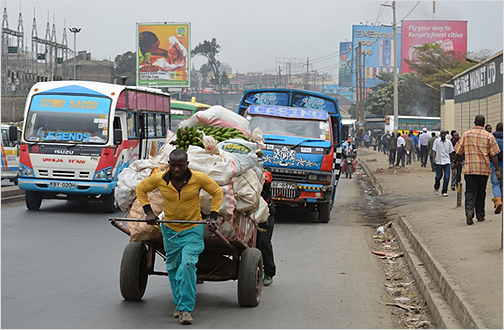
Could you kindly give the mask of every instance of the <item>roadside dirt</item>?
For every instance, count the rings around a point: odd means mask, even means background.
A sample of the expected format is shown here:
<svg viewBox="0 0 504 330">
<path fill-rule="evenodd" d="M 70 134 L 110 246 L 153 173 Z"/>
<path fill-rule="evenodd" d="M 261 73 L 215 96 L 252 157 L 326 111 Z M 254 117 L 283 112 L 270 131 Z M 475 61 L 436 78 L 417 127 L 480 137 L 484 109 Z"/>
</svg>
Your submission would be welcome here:
<svg viewBox="0 0 504 330">
<path fill-rule="evenodd" d="M 371 236 L 369 240 L 370 252 L 375 255 L 382 269 L 384 289 L 387 293 L 387 299 L 381 303 L 390 307 L 390 311 L 397 329 L 410 329 L 437 328 L 407 263 L 407 262 L 399 248 L 399 245 L 390 228 L 393 211 L 392 203 L 388 201 L 383 201 L 376 195 L 364 176 L 362 171 L 358 167 L 355 178 L 360 182 L 364 198 L 361 199 L 361 207 L 364 215 L 362 225 L 370 227 Z M 408 168 L 392 167 L 382 170 L 391 174 L 397 174 L 397 171 L 408 171 Z"/>
</svg>

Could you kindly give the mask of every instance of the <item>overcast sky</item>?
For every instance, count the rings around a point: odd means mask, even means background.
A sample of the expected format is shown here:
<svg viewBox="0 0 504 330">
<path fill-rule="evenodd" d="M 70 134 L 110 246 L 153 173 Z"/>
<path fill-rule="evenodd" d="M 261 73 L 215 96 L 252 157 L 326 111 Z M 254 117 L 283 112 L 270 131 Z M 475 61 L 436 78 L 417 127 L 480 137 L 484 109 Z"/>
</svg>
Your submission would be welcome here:
<svg viewBox="0 0 504 330">
<path fill-rule="evenodd" d="M 230 65 L 234 73 L 258 72 L 273 73 L 276 58 L 285 58 L 318 60 L 313 65 L 313 70 L 337 74 L 339 42 L 352 39 L 352 25 L 377 23 L 391 25 L 393 20 L 392 9 L 381 4 L 391 5 L 392 1 L 307 1 L 217 1 L 213 0 L 197 1 L 120 1 L 72 0 L 68 1 L 2 1 L 2 7 L 7 9 L 9 29 L 17 30 L 19 14 L 22 14 L 26 48 L 31 51 L 31 37 L 35 13 L 38 38 L 45 38 L 48 22 L 51 30 L 54 22 L 57 33 L 57 42 L 61 43 L 64 28 L 77 27 L 83 28 L 77 35 L 77 50 L 85 50 L 91 53 L 93 59 L 109 59 L 113 61 L 116 56 L 136 49 L 136 23 L 189 22 L 191 26 L 192 49 L 202 41 L 215 38 L 222 49 L 217 59 Z M 468 20 L 468 52 L 489 49 L 494 53 L 503 49 L 503 1 L 435 1 L 436 12 L 433 14 L 433 1 L 398 1 L 396 17 L 398 22 L 403 19 L 410 20 Z M 197 69 L 206 61 L 202 57 L 195 57 L 192 62 Z M 67 32 L 68 46 L 73 49 L 74 42 L 73 33 Z"/>
</svg>

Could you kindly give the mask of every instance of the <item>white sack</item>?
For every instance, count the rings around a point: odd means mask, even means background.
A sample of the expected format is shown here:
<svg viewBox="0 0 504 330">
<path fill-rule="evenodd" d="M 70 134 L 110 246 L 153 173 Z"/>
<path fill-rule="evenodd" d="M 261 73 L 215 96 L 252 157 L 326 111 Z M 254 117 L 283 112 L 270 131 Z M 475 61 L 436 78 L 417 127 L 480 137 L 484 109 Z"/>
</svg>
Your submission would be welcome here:
<svg viewBox="0 0 504 330">
<path fill-rule="evenodd" d="M 261 197 L 262 188 L 262 184 L 258 179 L 254 169 L 250 169 L 242 175 L 234 178 L 233 188 L 234 194 L 236 201 L 236 211 L 256 211 L 259 206 L 259 201 Z"/>
<path fill-rule="evenodd" d="M 179 125 L 179 128 L 201 126 L 199 125 L 208 126 L 214 126 L 239 129 L 246 136 L 251 136 L 251 130 L 249 121 L 240 115 L 221 106 L 215 105 L 206 110 L 199 111 L 187 119 L 182 121 Z"/>
<path fill-rule="evenodd" d="M 216 146 L 220 149 L 233 160 L 236 165 L 236 176 L 242 175 L 244 173 L 249 169 L 255 166 L 258 166 L 259 160 L 255 151 L 257 147 L 255 143 L 244 140 L 237 138 L 229 139 L 221 142 Z"/>
<path fill-rule="evenodd" d="M 229 184 L 231 179 L 236 173 L 236 167 L 232 159 L 223 154 L 215 155 L 199 147 L 193 146 L 189 146 L 187 153 L 189 163 L 188 167 L 193 170 L 205 173 L 216 182 L 219 186 L 223 186 Z"/>
</svg>

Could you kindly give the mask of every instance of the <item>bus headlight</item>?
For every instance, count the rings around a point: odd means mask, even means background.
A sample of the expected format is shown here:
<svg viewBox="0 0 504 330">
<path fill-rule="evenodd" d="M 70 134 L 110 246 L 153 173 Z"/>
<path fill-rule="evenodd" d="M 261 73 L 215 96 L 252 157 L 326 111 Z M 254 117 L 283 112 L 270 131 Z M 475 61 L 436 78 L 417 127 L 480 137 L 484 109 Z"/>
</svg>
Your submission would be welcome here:
<svg viewBox="0 0 504 330">
<path fill-rule="evenodd" d="M 99 171 L 96 172 L 93 179 L 96 180 L 112 180 L 112 168 L 109 168 Z"/>
<path fill-rule="evenodd" d="M 18 171 L 19 169 L 20 176 L 27 177 L 34 177 L 34 173 L 32 169 L 23 165 L 19 165 Z"/>
</svg>

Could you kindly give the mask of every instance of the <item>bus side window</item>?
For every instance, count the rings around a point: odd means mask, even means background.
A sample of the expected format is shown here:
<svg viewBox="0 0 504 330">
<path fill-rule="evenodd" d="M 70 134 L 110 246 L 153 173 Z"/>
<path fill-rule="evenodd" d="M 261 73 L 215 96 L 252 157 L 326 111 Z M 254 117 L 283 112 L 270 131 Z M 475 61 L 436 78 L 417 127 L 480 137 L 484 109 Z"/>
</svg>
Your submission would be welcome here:
<svg viewBox="0 0 504 330">
<path fill-rule="evenodd" d="M 155 117 L 155 136 L 160 137 L 162 137 L 164 132 L 163 127 L 162 115 L 160 114 L 156 114 Z"/>
<path fill-rule="evenodd" d="M 138 137 L 137 132 L 137 124 L 136 117 L 134 113 L 128 112 L 127 115 L 127 122 L 128 138 L 136 138 Z"/>
<path fill-rule="evenodd" d="M 148 137 L 152 137 L 156 136 L 155 118 L 154 114 L 149 114 L 151 113 L 147 114 L 147 132 Z"/>
</svg>

